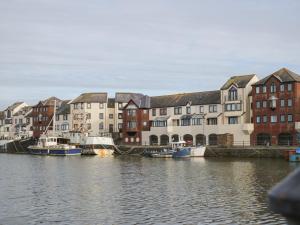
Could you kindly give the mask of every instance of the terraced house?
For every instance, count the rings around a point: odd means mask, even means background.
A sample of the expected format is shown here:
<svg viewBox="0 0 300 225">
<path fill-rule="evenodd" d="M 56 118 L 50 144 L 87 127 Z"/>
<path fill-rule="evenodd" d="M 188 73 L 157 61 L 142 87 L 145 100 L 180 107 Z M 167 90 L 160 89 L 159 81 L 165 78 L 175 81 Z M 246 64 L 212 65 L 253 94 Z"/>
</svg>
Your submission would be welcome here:
<svg viewBox="0 0 300 225">
<path fill-rule="evenodd" d="M 178 94 L 161 96 L 151 97 L 150 121 L 151 125 L 150 130 L 142 132 L 142 143 L 151 145 L 155 144 L 162 145 L 166 145 L 172 141 L 184 140 L 191 145 L 201 145 L 205 144 L 214 145 L 220 144 L 221 136 L 230 135 L 232 138 L 231 144 L 236 145 L 250 145 L 250 135 L 253 130 L 253 126 L 251 123 L 251 114 L 249 93 L 251 93 L 252 87 L 250 86 L 258 80 L 257 75 L 245 75 L 243 76 L 236 76 L 232 77 L 222 86 L 221 90 Z"/>
<path fill-rule="evenodd" d="M 56 112 L 55 131 L 56 135 L 60 136 L 61 137 L 67 137 L 69 136 L 68 133 L 70 130 L 72 119 L 70 112 L 70 103 L 69 105 L 70 100 L 64 100 L 63 102 L 62 100 L 60 107 L 59 106 Z"/>
<path fill-rule="evenodd" d="M 13 115 L 13 121 L 12 119 L 13 127 L 14 137 L 23 138 L 28 138 L 33 136 L 33 131 L 32 129 L 33 123 L 31 115 L 32 110 L 32 106 L 26 106 L 22 108 L 17 112 Z"/>
<path fill-rule="evenodd" d="M 252 145 L 299 145 L 300 117 L 300 75 L 297 74 L 285 68 L 282 68 L 254 84 L 252 89 L 253 103 L 253 113 L 254 131 L 251 137 Z"/>
</svg>

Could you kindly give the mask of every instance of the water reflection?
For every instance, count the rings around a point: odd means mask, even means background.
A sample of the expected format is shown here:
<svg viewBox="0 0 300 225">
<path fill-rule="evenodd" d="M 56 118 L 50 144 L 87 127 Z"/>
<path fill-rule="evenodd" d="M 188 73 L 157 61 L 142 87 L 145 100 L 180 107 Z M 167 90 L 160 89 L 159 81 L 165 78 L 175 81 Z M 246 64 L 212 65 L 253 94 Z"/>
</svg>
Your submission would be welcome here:
<svg viewBox="0 0 300 225">
<path fill-rule="evenodd" d="M 97 157 L 44 157 L 25 155 L 4 155 L 0 156 L 0 168 L 2 172 L 0 176 L 0 224 L 35 224 L 39 223 L 84 224 L 203 224 L 256 224 L 260 223 L 273 224 L 284 224 L 285 220 L 281 217 L 272 213 L 267 209 L 266 194 L 271 187 L 295 168 L 295 164 L 290 164 L 282 160 L 266 159 L 236 160 L 237 159 L 196 158 L 181 160 L 132 157 L 101 158 Z"/>
</svg>

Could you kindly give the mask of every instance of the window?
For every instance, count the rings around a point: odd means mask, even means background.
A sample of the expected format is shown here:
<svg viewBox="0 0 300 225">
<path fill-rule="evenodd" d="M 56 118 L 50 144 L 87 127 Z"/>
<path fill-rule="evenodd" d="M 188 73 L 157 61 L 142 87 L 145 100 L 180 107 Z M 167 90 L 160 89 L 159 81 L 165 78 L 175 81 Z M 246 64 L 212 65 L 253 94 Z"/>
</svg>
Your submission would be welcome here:
<svg viewBox="0 0 300 225">
<path fill-rule="evenodd" d="M 277 123 L 277 115 L 272 115 L 271 118 L 271 123 Z"/>
<path fill-rule="evenodd" d="M 123 107 L 123 103 L 118 103 L 118 109 L 122 109 Z"/>
<path fill-rule="evenodd" d="M 280 115 L 280 122 L 285 122 L 285 115 Z"/>
<path fill-rule="evenodd" d="M 68 120 L 68 114 L 64 114 L 66 115 L 63 115 L 63 120 Z"/>
<path fill-rule="evenodd" d="M 144 127 L 147 127 L 147 123 L 148 125 L 147 121 L 144 121 L 143 124 Z"/>
<path fill-rule="evenodd" d="M 233 103 L 231 104 L 225 104 L 225 111 L 240 111 L 241 109 L 241 104 L 239 103 Z"/>
<path fill-rule="evenodd" d="M 187 107 L 186 108 L 186 114 L 191 114 L 191 107 L 189 106 Z"/>
<path fill-rule="evenodd" d="M 265 93 L 267 92 L 267 87 L 264 85 L 262 88 L 262 92 Z"/>
<path fill-rule="evenodd" d="M 288 107 L 292 107 L 292 99 L 288 99 Z"/>
<path fill-rule="evenodd" d="M 209 105 L 209 112 L 217 112 L 217 105 Z"/>
<path fill-rule="evenodd" d="M 202 119 L 200 118 L 192 118 L 192 125 L 202 125 Z"/>
<path fill-rule="evenodd" d="M 103 122 L 100 122 L 99 125 L 99 129 L 102 130 L 103 130 L 104 126 L 103 127 Z"/>
<path fill-rule="evenodd" d="M 84 109 L 84 103 L 81 103 L 81 109 Z"/>
<path fill-rule="evenodd" d="M 91 109 L 91 103 L 87 103 L 87 109 Z"/>
<path fill-rule="evenodd" d="M 91 113 L 87 113 L 86 115 L 86 119 L 91 119 Z"/>
<path fill-rule="evenodd" d="M 91 130 L 91 124 L 89 122 L 87 125 L 87 130 Z"/>
<path fill-rule="evenodd" d="M 286 100 L 282 99 L 280 101 L 280 107 L 285 107 L 285 101 Z"/>
<path fill-rule="evenodd" d="M 270 91 L 271 93 L 275 93 L 276 91 L 276 87 L 275 83 L 272 83 L 270 87 Z"/>
<path fill-rule="evenodd" d="M 99 113 L 99 119 L 103 119 L 104 117 L 103 113 Z"/>
<path fill-rule="evenodd" d="M 267 123 L 268 122 L 268 118 L 265 114 L 263 117 L 263 123 Z"/>
<path fill-rule="evenodd" d="M 118 119 L 122 119 L 123 118 L 123 114 L 122 113 L 118 113 Z"/>
<path fill-rule="evenodd" d="M 228 124 L 238 124 L 238 117 L 228 117 Z"/>
<path fill-rule="evenodd" d="M 181 126 L 190 126 L 191 122 L 190 124 L 191 120 L 189 119 L 181 119 Z"/>
<path fill-rule="evenodd" d="M 152 121 L 152 126 L 155 127 L 166 127 L 167 125 L 167 121 L 163 120 L 159 120 L 155 121 Z"/>
<path fill-rule="evenodd" d="M 204 113 L 204 106 L 200 106 L 200 113 Z"/>
<path fill-rule="evenodd" d="M 56 115 L 56 121 L 59 121 L 59 115 Z"/>
<path fill-rule="evenodd" d="M 261 121 L 261 117 L 260 116 L 256 116 L 256 122 L 258 125 Z"/>
<path fill-rule="evenodd" d="M 174 109 L 174 113 L 175 115 L 179 115 L 182 114 L 182 107 L 175 107 Z"/>
<path fill-rule="evenodd" d="M 256 88 L 256 94 L 259 94 L 260 92 L 260 87 L 258 85 Z"/>
<path fill-rule="evenodd" d="M 262 106 L 263 108 L 267 108 L 267 101 L 262 101 Z"/>
<path fill-rule="evenodd" d="M 235 87 L 231 87 L 230 91 L 229 89 L 228 98 L 229 101 L 234 101 L 238 99 L 237 90 Z"/>
<path fill-rule="evenodd" d="M 118 124 L 118 129 L 122 129 L 123 124 L 121 123 Z"/>
<path fill-rule="evenodd" d="M 156 109 L 152 109 L 152 116 L 156 116 Z"/>
<path fill-rule="evenodd" d="M 167 109 L 165 108 L 161 108 L 160 111 L 160 115 L 167 115 Z"/>
<path fill-rule="evenodd" d="M 74 106 L 74 109 L 78 109 L 78 105 L 76 104 L 72 105 Z"/>
<path fill-rule="evenodd" d="M 127 115 L 130 116 L 136 116 L 136 110 L 134 109 L 128 109 L 127 111 Z"/>
<path fill-rule="evenodd" d="M 217 118 L 208 118 L 207 121 L 207 125 L 217 125 Z"/>
<path fill-rule="evenodd" d="M 260 101 L 256 101 L 256 107 L 257 109 L 261 107 L 261 102 Z"/>
<path fill-rule="evenodd" d="M 143 114 L 146 114 L 144 115 L 148 114 L 148 110 L 144 109 L 143 112 Z"/>
<path fill-rule="evenodd" d="M 280 91 L 283 92 L 284 92 L 284 84 L 280 84 Z"/>
<path fill-rule="evenodd" d="M 134 128 L 138 127 L 137 126 L 137 125 L 136 121 L 130 121 L 128 122 L 127 123 L 127 127 L 131 129 Z"/>
<path fill-rule="evenodd" d="M 292 114 L 288 114 L 288 122 L 293 122 L 293 115 Z"/>
<path fill-rule="evenodd" d="M 113 114 L 109 114 L 109 119 L 113 119 Z"/>
<path fill-rule="evenodd" d="M 287 86 L 287 88 L 289 92 L 292 91 L 292 83 L 288 83 Z"/>
<path fill-rule="evenodd" d="M 104 108 L 104 104 L 103 103 L 99 103 L 99 108 L 102 109 Z"/>
</svg>

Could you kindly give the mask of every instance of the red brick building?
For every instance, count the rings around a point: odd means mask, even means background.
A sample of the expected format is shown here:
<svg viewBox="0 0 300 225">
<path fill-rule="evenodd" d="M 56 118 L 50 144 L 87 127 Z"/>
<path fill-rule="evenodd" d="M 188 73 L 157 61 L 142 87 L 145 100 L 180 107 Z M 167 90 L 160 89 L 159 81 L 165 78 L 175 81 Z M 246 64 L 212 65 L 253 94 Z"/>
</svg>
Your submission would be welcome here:
<svg viewBox="0 0 300 225">
<path fill-rule="evenodd" d="M 252 85 L 252 107 L 253 115 L 254 131 L 251 135 L 251 139 L 252 145 L 299 145 L 298 131 L 300 131 L 300 75 L 297 74 L 285 68 L 279 70 Z"/>
<path fill-rule="evenodd" d="M 56 101 L 56 105 L 58 109 L 62 101 L 59 99 L 55 97 L 51 97 L 43 101 L 40 101 L 37 105 L 33 106 L 32 112 L 31 117 L 32 115 L 33 127 L 33 137 L 38 138 L 44 133 L 46 132 L 48 126 L 48 133 L 53 130 L 53 124 L 54 106 Z"/>
<path fill-rule="evenodd" d="M 150 100 L 149 96 L 142 96 L 140 99 L 140 97 L 136 99 L 131 99 L 128 103 L 123 109 L 123 121 L 122 136 L 122 140 L 124 144 L 138 145 L 142 144 L 142 131 L 150 131 L 149 112 L 150 104 Z"/>
</svg>

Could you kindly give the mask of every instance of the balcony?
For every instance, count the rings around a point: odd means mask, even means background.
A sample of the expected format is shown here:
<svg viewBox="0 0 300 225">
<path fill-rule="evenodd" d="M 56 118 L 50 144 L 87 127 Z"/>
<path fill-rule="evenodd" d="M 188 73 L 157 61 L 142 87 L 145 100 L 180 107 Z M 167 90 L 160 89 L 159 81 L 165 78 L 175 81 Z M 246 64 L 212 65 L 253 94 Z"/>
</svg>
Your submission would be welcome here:
<svg viewBox="0 0 300 225">
<path fill-rule="evenodd" d="M 226 102 L 239 102 L 243 100 L 242 96 L 241 95 L 233 97 L 225 95 L 223 99 L 225 103 Z"/>
<path fill-rule="evenodd" d="M 250 123 L 247 123 L 242 125 L 242 130 L 246 135 L 250 135 L 254 130 L 254 124 Z"/>
<path fill-rule="evenodd" d="M 5 119 L 5 123 L 4 121 L 5 125 L 12 124 L 12 119 Z"/>
</svg>

